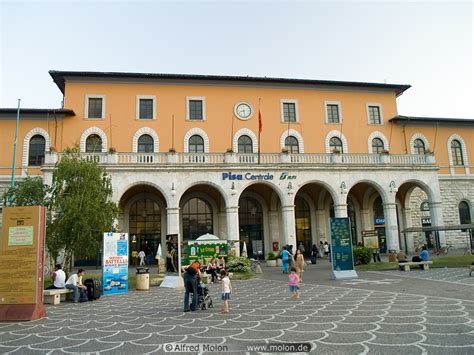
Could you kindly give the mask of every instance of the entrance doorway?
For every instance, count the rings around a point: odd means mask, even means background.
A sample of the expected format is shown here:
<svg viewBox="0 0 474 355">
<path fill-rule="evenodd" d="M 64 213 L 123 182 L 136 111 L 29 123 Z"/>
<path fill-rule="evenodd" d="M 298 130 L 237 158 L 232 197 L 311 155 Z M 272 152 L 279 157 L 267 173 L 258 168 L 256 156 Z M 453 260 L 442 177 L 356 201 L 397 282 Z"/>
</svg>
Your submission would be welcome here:
<svg viewBox="0 0 474 355">
<path fill-rule="evenodd" d="M 239 214 L 240 246 L 241 250 L 245 241 L 248 257 L 258 259 L 264 259 L 264 244 L 263 221 L 263 210 L 261 204 L 255 199 L 251 197 L 244 197 L 239 198 Z"/>
</svg>

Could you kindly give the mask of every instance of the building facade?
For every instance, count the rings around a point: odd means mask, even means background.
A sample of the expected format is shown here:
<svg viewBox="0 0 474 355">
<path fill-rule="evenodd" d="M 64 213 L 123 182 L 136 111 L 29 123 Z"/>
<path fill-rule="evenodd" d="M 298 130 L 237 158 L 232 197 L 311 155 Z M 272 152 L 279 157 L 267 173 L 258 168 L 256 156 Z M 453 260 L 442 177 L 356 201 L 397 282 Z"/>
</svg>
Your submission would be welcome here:
<svg viewBox="0 0 474 355">
<path fill-rule="evenodd" d="M 328 224 L 329 217 L 350 217 L 353 243 L 363 243 L 363 235 L 377 231 L 384 251 L 404 249 L 411 251 L 421 241 L 442 245 L 465 246 L 468 231 L 441 231 L 435 238 L 418 232 L 402 233 L 409 227 L 450 225 L 472 223 L 474 196 L 474 177 L 469 159 L 474 155 L 474 120 L 398 116 L 396 98 L 408 89 L 409 85 L 219 76 L 50 71 L 52 78 L 65 97 L 62 109 L 22 109 L 20 117 L 19 151 L 15 172 L 18 180 L 27 175 L 41 175 L 46 183 L 51 183 L 54 166 L 65 148 L 77 144 L 85 158 L 97 160 L 112 178 L 113 198 L 122 209 L 117 228 L 131 234 L 131 249 L 156 249 L 158 243 L 165 243 L 167 234 L 179 234 L 181 240 L 188 241 L 208 232 L 233 242 L 241 248 L 245 241 L 249 256 L 265 255 L 285 244 L 303 244 L 308 252 L 312 245 L 329 239 Z M 16 109 L 0 109 L 0 122 L 3 145 L 1 154 L 3 187 L 9 184 Z"/>
</svg>

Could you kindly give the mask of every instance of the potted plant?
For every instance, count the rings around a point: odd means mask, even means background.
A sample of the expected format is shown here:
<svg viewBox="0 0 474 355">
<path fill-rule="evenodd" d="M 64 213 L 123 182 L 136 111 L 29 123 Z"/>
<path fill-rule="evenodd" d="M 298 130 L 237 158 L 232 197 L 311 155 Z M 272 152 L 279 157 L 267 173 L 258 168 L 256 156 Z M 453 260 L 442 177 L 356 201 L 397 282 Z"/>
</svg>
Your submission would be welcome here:
<svg viewBox="0 0 474 355">
<path fill-rule="evenodd" d="M 174 153 L 172 154 L 176 153 L 176 152 L 175 148 L 169 148 L 168 152 L 170 153 Z"/>
<path fill-rule="evenodd" d="M 51 146 L 49 150 L 50 152 L 55 153 L 57 152 L 57 150 L 55 146 Z"/>
<path fill-rule="evenodd" d="M 287 148 L 282 148 L 281 151 L 281 153 L 286 154 L 290 153 L 289 152 Z"/>
<path fill-rule="evenodd" d="M 233 149 L 231 148 L 227 148 L 226 151 L 227 154 L 231 154 L 234 153 Z"/>
<path fill-rule="evenodd" d="M 117 152 L 116 148 L 114 147 L 109 147 L 109 148 L 108 150 L 109 154 L 113 154 Z"/>
<path fill-rule="evenodd" d="M 269 252 L 268 254 L 266 263 L 268 267 L 269 266 L 276 267 L 277 264 L 276 263 L 277 258 L 275 254 L 273 252 Z"/>
</svg>

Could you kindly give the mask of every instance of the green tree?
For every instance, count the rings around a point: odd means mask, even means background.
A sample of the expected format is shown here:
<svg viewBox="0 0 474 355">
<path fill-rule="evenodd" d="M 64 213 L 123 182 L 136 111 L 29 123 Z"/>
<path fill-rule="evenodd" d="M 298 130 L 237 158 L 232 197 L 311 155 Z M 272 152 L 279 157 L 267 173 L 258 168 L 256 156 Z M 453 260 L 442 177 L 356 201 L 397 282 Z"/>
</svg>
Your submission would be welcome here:
<svg viewBox="0 0 474 355">
<path fill-rule="evenodd" d="M 83 159 L 80 156 L 78 147 L 66 149 L 64 154 L 56 165 L 51 188 L 50 206 L 50 222 L 48 223 L 46 245 L 54 261 L 60 251 L 64 249 L 64 266 L 69 270 L 73 254 L 77 258 L 91 258 L 96 256 L 101 246 L 103 232 L 114 231 L 114 222 L 118 215 L 117 205 L 111 201 L 112 192 L 111 179 L 102 168 L 98 166 L 96 162 Z"/>
<path fill-rule="evenodd" d="M 48 202 L 48 193 L 49 189 L 48 186 L 44 185 L 41 177 L 32 177 L 28 176 L 22 181 L 16 183 L 14 187 L 10 187 L 3 195 L 3 205 L 7 207 L 20 206 L 47 206 Z"/>
</svg>

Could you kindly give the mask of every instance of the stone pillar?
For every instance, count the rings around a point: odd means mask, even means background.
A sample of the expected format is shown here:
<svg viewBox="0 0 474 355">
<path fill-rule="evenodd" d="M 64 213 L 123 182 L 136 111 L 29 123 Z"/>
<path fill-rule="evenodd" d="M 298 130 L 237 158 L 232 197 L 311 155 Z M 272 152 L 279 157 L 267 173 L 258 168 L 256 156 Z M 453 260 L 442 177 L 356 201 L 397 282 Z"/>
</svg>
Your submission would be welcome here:
<svg viewBox="0 0 474 355">
<path fill-rule="evenodd" d="M 396 206 L 395 202 L 390 202 L 383 204 L 384 210 L 385 226 L 387 246 L 387 252 L 390 252 L 392 250 L 399 251 L 400 249 L 398 231 L 396 210 Z"/>
<path fill-rule="evenodd" d="M 263 231 L 270 236 L 268 238 L 270 245 L 266 246 L 267 253 L 272 250 L 272 242 L 278 242 L 280 250 L 285 243 L 285 242 L 280 233 L 282 229 L 280 225 L 280 217 L 278 211 L 273 211 L 273 210 L 268 212 L 268 230 Z"/>
<path fill-rule="evenodd" d="M 282 215 L 283 229 L 283 244 L 293 245 L 296 249 L 296 239 L 295 216 L 295 206 L 293 205 L 281 206 Z"/>
<path fill-rule="evenodd" d="M 334 205 L 334 209 L 335 217 L 338 218 L 344 218 L 348 217 L 347 212 L 347 205 L 345 202 L 344 204 L 340 204 Z"/>
<path fill-rule="evenodd" d="M 323 242 L 328 239 L 328 232 L 327 230 L 328 226 L 328 222 L 326 218 L 325 210 L 316 210 L 316 218 L 317 238 L 318 245 L 320 240 L 324 241 Z"/>
<path fill-rule="evenodd" d="M 361 229 L 362 231 L 369 230 L 373 229 L 373 224 L 371 223 L 370 216 L 370 210 L 368 209 L 361 209 L 360 212 L 361 225 Z"/>
<path fill-rule="evenodd" d="M 443 226 L 444 224 L 442 205 L 442 203 L 437 201 L 432 201 L 434 202 L 429 202 L 430 208 L 431 222 L 432 226 Z M 445 233 L 445 231 L 439 231 L 438 234 L 439 238 L 440 246 L 446 246 Z"/>
<path fill-rule="evenodd" d="M 413 233 L 401 233 L 402 243 L 401 241 L 400 249 L 402 249 L 406 251 L 407 252 L 413 252 L 414 250 L 414 240 Z M 401 219 L 402 217 L 404 228 L 403 226 L 402 230 L 405 229 L 412 227 L 412 223 L 411 208 L 402 208 L 401 211 L 402 214 Z"/>
<path fill-rule="evenodd" d="M 240 252 L 239 239 L 240 235 L 239 230 L 239 206 L 231 206 L 226 208 L 227 235 L 228 241 L 237 243 L 236 256 L 240 256 Z"/>
</svg>

